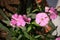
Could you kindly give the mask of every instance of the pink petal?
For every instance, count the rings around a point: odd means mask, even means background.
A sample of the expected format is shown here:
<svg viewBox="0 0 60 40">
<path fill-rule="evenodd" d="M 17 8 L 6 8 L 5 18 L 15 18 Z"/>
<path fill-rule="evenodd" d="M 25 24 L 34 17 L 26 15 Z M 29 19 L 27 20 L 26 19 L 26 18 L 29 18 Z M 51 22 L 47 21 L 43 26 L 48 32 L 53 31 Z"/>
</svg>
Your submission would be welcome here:
<svg viewBox="0 0 60 40">
<path fill-rule="evenodd" d="M 10 25 L 14 27 L 15 27 L 16 23 L 16 20 L 12 19 L 11 18 Z"/>
<path fill-rule="evenodd" d="M 60 40 L 60 37 L 59 37 L 54 40 Z"/>
<path fill-rule="evenodd" d="M 49 7 L 45 7 L 45 12 L 48 12 L 49 11 Z"/>
<path fill-rule="evenodd" d="M 14 14 L 13 16 L 12 14 L 12 19 L 16 19 L 15 20 L 18 18 L 18 14 Z"/>
<path fill-rule="evenodd" d="M 31 19 L 32 18 L 27 18 L 27 16 L 25 15 L 23 15 L 23 20 L 24 18 L 25 22 L 30 23 Z"/>
</svg>

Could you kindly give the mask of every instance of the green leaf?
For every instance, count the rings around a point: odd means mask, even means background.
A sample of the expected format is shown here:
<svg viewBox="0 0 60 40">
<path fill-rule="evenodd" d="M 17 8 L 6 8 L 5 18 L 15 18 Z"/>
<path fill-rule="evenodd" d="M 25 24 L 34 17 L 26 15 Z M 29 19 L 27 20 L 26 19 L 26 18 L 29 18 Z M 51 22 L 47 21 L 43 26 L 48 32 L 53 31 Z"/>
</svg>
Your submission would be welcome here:
<svg viewBox="0 0 60 40">
<path fill-rule="evenodd" d="M 25 37 L 29 39 L 30 39 L 30 37 L 27 33 L 25 29 L 25 27 L 21 27 L 22 31 L 23 32 Z"/>
<path fill-rule="evenodd" d="M 26 32 L 24 32 L 25 37 L 31 40 L 36 40 Z"/>
<path fill-rule="evenodd" d="M 21 38 L 22 38 L 22 34 L 20 34 L 17 39 L 18 40 Z"/>
<path fill-rule="evenodd" d="M 30 25 L 27 29 L 27 32 L 29 32 L 32 28 Z"/>
<path fill-rule="evenodd" d="M 39 9 L 36 9 L 31 12 L 33 13 L 37 11 L 39 11 Z"/>
<path fill-rule="evenodd" d="M 34 21 L 31 23 L 34 24 L 34 25 L 39 27 L 41 25 L 36 24 L 36 22 Z"/>
<path fill-rule="evenodd" d="M 10 21 L 8 20 L 1 20 L 8 25 L 10 25 Z"/>
<path fill-rule="evenodd" d="M 27 31 L 23 29 L 25 28 L 21 27 L 22 31 L 23 32 L 25 37 L 31 40 L 36 40 L 26 32 Z"/>
<path fill-rule="evenodd" d="M 36 14 L 35 13 L 31 13 L 27 15 L 29 17 L 33 19 L 35 19 Z"/>
<path fill-rule="evenodd" d="M 36 36 L 34 37 L 37 38 L 38 38 L 42 35 L 38 35 Z"/>
<path fill-rule="evenodd" d="M 9 20 L 9 19 L 1 9 L 0 10 L 0 15 L 2 15 L 5 19 Z"/>
<path fill-rule="evenodd" d="M 7 27 L 0 23 L 0 28 L 4 29 L 5 31 L 9 31 L 9 29 Z"/>
</svg>

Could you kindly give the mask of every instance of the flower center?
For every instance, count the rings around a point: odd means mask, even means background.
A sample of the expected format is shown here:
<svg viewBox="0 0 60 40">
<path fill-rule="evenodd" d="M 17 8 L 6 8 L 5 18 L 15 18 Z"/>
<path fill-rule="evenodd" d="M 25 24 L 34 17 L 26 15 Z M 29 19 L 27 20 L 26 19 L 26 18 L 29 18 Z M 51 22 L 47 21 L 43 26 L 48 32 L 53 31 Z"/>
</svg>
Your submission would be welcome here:
<svg viewBox="0 0 60 40">
<path fill-rule="evenodd" d="M 44 20 L 42 17 L 41 20 Z"/>
</svg>

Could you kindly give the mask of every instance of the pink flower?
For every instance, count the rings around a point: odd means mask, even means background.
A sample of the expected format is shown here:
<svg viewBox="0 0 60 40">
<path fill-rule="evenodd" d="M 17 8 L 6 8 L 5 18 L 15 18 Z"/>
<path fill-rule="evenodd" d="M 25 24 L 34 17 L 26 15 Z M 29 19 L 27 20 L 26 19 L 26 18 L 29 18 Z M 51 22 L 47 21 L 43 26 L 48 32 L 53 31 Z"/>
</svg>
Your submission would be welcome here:
<svg viewBox="0 0 60 40">
<path fill-rule="evenodd" d="M 52 8 L 46 7 L 45 8 L 45 12 L 49 12 L 50 19 L 53 20 L 56 18 L 57 18 L 57 12 L 55 8 L 51 7 Z"/>
<path fill-rule="evenodd" d="M 55 13 L 51 11 L 50 16 L 49 14 L 50 18 L 51 19 L 53 20 L 57 18 L 57 14 L 55 14 Z"/>
<path fill-rule="evenodd" d="M 60 40 L 60 37 L 59 37 L 54 40 Z"/>
<path fill-rule="evenodd" d="M 19 27 L 23 26 L 23 27 L 27 24 L 25 23 L 30 23 L 31 19 L 32 18 L 27 18 L 27 16 L 25 15 L 21 16 L 23 15 L 14 14 L 13 16 L 12 14 L 12 20 L 11 18 L 10 24 L 11 26 L 15 26 Z"/>
<path fill-rule="evenodd" d="M 27 16 L 25 15 L 23 15 L 23 19 L 29 24 L 31 20 L 31 18 L 27 18 Z"/>
<path fill-rule="evenodd" d="M 45 12 L 49 12 L 49 7 L 45 7 Z"/>
<path fill-rule="evenodd" d="M 50 13 L 49 17 L 50 15 L 50 19 L 55 20 L 53 19 L 57 18 L 57 12 L 52 6 L 49 11 Z"/>
<path fill-rule="evenodd" d="M 57 10 L 53 7 L 52 7 L 49 9 L 53 11 L 53 12 Z"/>
<path fill-rule="evenodd" d="M 36 20 L 35 20 L 37 24 L 39 24 L 41 26 L 46 26 L 48 24 L 49 20 L 49 18 L 46 13 L 38 13 L 36 16 Z"/>
<path fill-rule="evenodd" d="M 15 27 L 16 23 L 16 20 L 12 19 L 11 18 L 10 25 L 13 27 Z"/>
<path fill-rule="evenodd" d="M 25 26 L 26 22 L 24 21 L 23 16 L 19 15 L 17 19 L 17 24 L 15 24 L 19 27 L 20 26 Z"/>
<path fill-rule="evenodd" d="M 12 15 L 12 20 L 10 21 L 10 25 L 13 26 L 22 27 L 20 26 L 25 26 L 26 22 L 24 20 L 22 15 L 21 15 L 16 14 Z"/>
</svg>

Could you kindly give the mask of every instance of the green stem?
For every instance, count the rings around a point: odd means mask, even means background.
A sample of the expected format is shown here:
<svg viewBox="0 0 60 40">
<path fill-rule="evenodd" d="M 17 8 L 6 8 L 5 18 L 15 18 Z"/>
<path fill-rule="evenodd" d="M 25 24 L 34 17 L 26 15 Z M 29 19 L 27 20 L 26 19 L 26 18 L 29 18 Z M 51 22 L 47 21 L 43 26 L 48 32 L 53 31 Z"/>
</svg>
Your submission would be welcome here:
<svg viewBox="0 0 60 40">
<path fill-rule="evenodd" d="M 26 32 L 27 31 L 23 29 L 25 28 L 21 28 L 23 32 L 25 37 L 31 40 L 36 40 Z"/>
<path fill-rule="evenodd" d="M 38 7 L 40 11 L 42 11 L 41 7 L 37 2 L 37 0 L 36 1 L 37 7 Z"/>
</svg>

